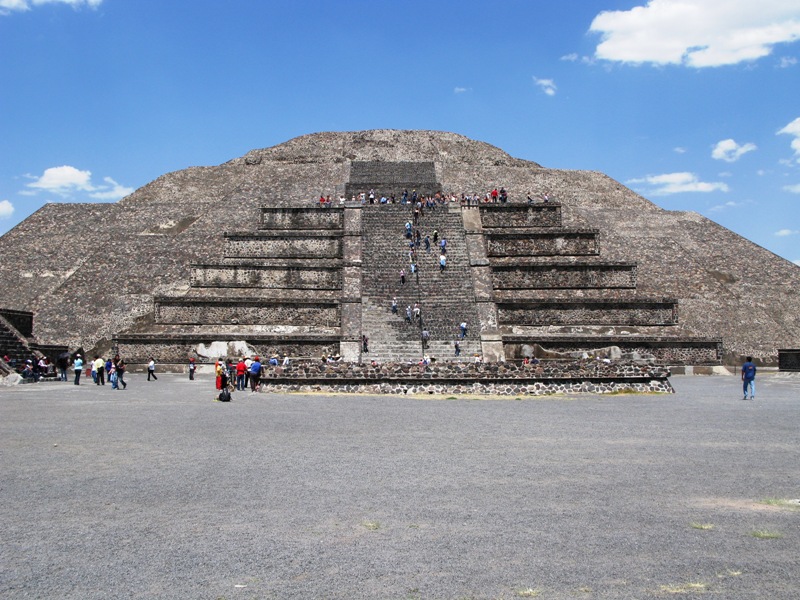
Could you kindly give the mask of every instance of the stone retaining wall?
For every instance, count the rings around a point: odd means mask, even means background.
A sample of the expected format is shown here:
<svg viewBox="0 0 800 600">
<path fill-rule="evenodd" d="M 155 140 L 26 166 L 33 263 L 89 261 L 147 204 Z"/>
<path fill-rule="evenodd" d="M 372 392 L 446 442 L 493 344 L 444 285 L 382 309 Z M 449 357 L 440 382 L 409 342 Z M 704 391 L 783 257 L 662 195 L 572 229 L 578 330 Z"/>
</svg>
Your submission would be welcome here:
<svg viewBox="0 0 800 600">
<path fill-rule="evenodd" d="M 322 268 L 306 266 L 290 266 L 220 264 L 216 265 L 196 265 L 191 268 L 191 287 L 220 287 L 280 289 L 324 289 L 337 290 L 342 288 L 342 278 L 341 269 L 336 267 Z"/>
<path fill-rule="evenodd" d="M 548 289 L 571 288 L 627 288 L 631 289 L 636 287 L 636 265 L 630 264 L 527 264 L 529 265 L 497 266 L 492 267 L 493 289 Z"/>
<path fill-rule="evenodd" d="M 498 303 L 498 324 L 510 325 L 540 326 L 545 325 L 634 325 L 638 326 L 659 325 L 672 325 L 678 323 L 677 305 L 674 301 L 652 302 L 641 301 L 637 302 L 572 302 L 568 301 L 552 302 L 545 301 L 509 304 Z"/>
<path fill-rule="evenodd" d="M 599 246 L 597 238 L 598 230 L 584 230 L 566 231 L 562 230 L 555 232 L 542 232 L 528 231 L 524 233 L 506 234 L 487 233 L 486 238 L 487 256 L 493 257 L 516 256 L 576 256 L 595 255 L 599 254 Z"/>
<path fill-rule="evenodd" d="M 317 207 L 310 208 L 284 207 L 273 208 L 269 207 L 262 207 L 260 228 L 270 230 L 342 230 L 344 222 L 344 211 L 340 208 L 331 208 L 322 211 Z"/>
<path fill-rule="evenodd" d="M 200 345 L 207 347 L 216 342 L 233 342 L 244 341 L 260 356 L 270 356 L 275 353 L 295 357 L 316 357 L 341 353 L 338 336 L 318 336 L 299 339 L 288 336 L 277 336 L 256 338 L 244 336 L 234 339 L 215 338 L 208 336 L 177 337 L 157 336 L 129 336 L 114 337 L 113 346 L 135 371 L 138 364 L 141 368 L 153 357 L 159 364 L 169 364 L 186 365 L 189 358 L 194 357 L 199 363 L 214 362 L 214 358 L 205 357 L 197 353 Z M 233 359 L 237 354 L 231 350 L 228 355 Z"/>
<path fill-rule="evenodd" d="M 548 340 L 540 338 L 524 340 L 511 340 L 504 337 L 504 348 L 506 357 L 510 359 L 520 359 L 533 356 L 533 345 L 538 344 L 549 351 L 558 353 L 585 352 L 589 353 L 600 348 L 611 346 L 618 346 L 623 354 L 635 353 L 644 356 L 652 355 L 657 363 L 663 365 L 721 365 L 723 348 L 721 342 L 717 340 L 691 341 L 683 339 L 665 340 L 634 338 L 608 338 L 568 340 Z"/>
<path fill-rule="evenodd" d="M 268 302 L 260 299 L 232 300 L 212 302 L 200 300 L 187 300 L 179 299 L 161 299 L 156 302 L 155 319 L 158 324 L 256 324 L 269 325 L 300 324 L 304 326 L 339 327 L 341 323 L 341 311 L 338 303 L 323 303 L 303 304 L 295 302 Z"/>
<path fill-rule="evenodd" d="M 529 205 L 525 204 L 483 204 L 479 206 L 483 228 L 533 227 L 558 227 L 562 225 L 561 207 L 559 203 Z"/>
<path fill-rule="evenodd" d="M 262 392 L 315 391 L 350 393 L 425 394 L 536 395 L 563 393 L 592 393 L 649 392 L 672 393 L 668 369 L 631 363 L 601 364 L 583 362 L 546 361 L 536 365 L 518 365 L 510 363 L 444 363 L 427 366 L 403 364 L 387 364 L 375 366 L 352 363 L 299 363 L 286 367 L 267 367 L 262 376 Z"/>
<path fill-rule="evenodd" d="M 8 323 L 13 327 L 22 335 L 26 337 L 33 337 L 33 312 L 8 309 L 0 309 L 0 317 L 5 318 Z"/>
<path fill-rule="evenodd" d="M 247 234 L 226 234 L 225 258 L 262 258 L 266 257 L 275 258 L 343 258 L 343 243 L 341 235 L 328 235 L 304 236 L 280 234 L 267 235 Z"/>
</svg>

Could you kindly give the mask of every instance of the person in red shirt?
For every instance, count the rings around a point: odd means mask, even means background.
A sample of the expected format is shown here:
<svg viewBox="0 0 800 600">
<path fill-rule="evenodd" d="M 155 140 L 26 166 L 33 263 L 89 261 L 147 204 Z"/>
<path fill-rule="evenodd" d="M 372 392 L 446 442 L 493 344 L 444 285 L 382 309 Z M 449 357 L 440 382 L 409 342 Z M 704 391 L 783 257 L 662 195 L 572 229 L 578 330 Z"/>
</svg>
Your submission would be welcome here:
<svg viewBox="0 0 800 600">
<path fill-rule="evenodd" d="M 241 391 L 245 389 L 245 379 L 246 365 L 244 361 L 244 358 L 240 358 L 236 366 L 236 389 Z"/>
</svg>

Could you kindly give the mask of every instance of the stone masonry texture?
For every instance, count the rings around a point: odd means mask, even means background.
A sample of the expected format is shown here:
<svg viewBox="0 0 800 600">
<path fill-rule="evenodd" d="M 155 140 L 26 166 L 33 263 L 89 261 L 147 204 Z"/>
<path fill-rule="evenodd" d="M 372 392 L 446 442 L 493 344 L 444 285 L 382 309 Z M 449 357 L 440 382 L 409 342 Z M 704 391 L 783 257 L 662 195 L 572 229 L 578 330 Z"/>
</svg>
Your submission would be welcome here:
<svg viewBox="0 0 800 600">
<path fill-rule="evenodd" d="M 482 210 L 483 227 L 492 229 L 490 252 L 536 260 L 576 249 L 596 262 L 594 268 L 584 262 L 548 271 L 539 268 L 523 270 L 498 258 L 493 277 L 501 279 L 509 290 L 488 290 L 494 301 L 519 302 L 519 290 L 526 290 L 525 300 L 634 299 L 625 286 L 634 285 L 636 297 L 674 299 L 679 306 L 679 323 L 669 326 L 675 337 L 721 339 L 729 363 L 750 354 L 763 364 L 777 364 L 778 348 L 796 348 L 800 342 L 800 268 L 698 214 L 663 210 L 600 172 L 554 170 L 509 155 L 498 148 L 450 132 L 377 130 L 356 132 L 327 132 L 302 136 L 270 148 L 255 150 L 218 166 L 189 168 L 161 176 L 115 204 L 48 204 L 0 238 L 2 303 L 6 309 L 33 312 L 37 341 L 85 348 L 102 347 L 115 335 L 135 330 L 140 322 L 154 319 L 154 298 L 189 290 L 198 265 L 219 265 L 233 256 L 296 256 L 299 243 L 306 258 L 332 262 L 358 253 L 358 245 L 342 237 L 339 214 L 298 217 L 295 213 L 271 214 L 272 223 L 265 223 L 261 207 L 317 208 L 320 192 L 333 198 L 371 183 L 350 177 L 354 163 L 410 163 L 406 175 L 427 184 L 438 183 L 444 193 L 484 193 L 496 187 L 508 189 L 509 205 L 520 205 L 520 212 Z M 541 228 L 564 226 L 562 237 L 545 237 L 539 242 L 514 239 L 514 228 L 531 227 L 526 197 L 547 193 L 553 201 L 538 209 Z M 308 290 L 308 299 L 341 302 L 337 283 L 322 274 L 325 290 Z M 259 230 L 266 225 L 304 233 L 292 242 Z M 271 286 L 267 272 L 256 272 L 252 284 Z M 530 278 L 533 272 L 543 273 L 544 286 Z M 599 283 L 617 288 L 610 291 L 591 288 Z M 118 277 L 100 275 L 113 267 Z M 236 276 L 217 273 L 220 280 Z"/>
</svg>

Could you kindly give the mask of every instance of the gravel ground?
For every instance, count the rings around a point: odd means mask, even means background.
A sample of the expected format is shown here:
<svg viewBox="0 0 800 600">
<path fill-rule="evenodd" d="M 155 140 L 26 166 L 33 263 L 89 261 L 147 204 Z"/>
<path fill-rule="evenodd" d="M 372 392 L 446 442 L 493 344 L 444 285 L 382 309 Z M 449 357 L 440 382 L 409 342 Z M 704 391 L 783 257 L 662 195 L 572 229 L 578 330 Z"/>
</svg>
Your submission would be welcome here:
<svg viewBox="0 0 800 600">
<path fill-rule="evenodd" d="M 0 598 L 112 599 L 117 598 L 244 599 L 263 598 L 554 598 L 652 598 L 704 594 L 726 599 L 800 598 L 800 508 L 763 501 L 800 499 L 799 457 L 800 377 L 770 373 L 759 377 L 756 402 L 743 401 L 737 377 L 673 377 L 676 395 L 581 396 L 514 399 L 235 394 L 231 404 L 215 403 L 212 379 L 163 374 L 156 383 L 134 373 L 125 392 L 96 386 L 48 383 L 0 389 Z M 753 536 L 756 530 L 782 536 L 770 540 Z"/>
</svg>

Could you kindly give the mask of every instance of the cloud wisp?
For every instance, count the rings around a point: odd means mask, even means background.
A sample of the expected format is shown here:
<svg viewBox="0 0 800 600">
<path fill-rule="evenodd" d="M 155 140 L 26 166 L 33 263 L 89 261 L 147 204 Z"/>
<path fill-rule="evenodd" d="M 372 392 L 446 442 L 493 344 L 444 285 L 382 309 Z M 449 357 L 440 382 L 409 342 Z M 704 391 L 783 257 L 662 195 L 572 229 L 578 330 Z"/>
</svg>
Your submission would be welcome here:
<svg viewBox="0 0 800 600">
<path fill-rule="evenodd" d="M 774 235 L 780 237 L 786 237 L 788 236 L 800 234 L 800 231 L 788 229 L 782 229 L 775 232 Z"/>
<path fill-rule="evenodd" d="M 702 182 L 696 174 L 688 172 L 677 172 L 665 174 L 648 176 L 630 180 L 626 183 L 641 187 L 645 193 L 654 196 L 663 196 L 689 192 L 702 193 L 707 193 L 719 191 L 724 192 L 730 191 L 726 183 L 720 182 Z"/>
<path fill-rule="evenodd" d="M 0 15 L 8 15 L 14 12 L 22 12 L 31 10 L 31 8 L 47 4 L 62 4 L 70 6 L 75 9 L 85 6 L 91 8 L 96 8 L 101 4 L 103 0 L 0 0 Z"/>
<path fill-rule="evenodd" d="M 682 65 L 695 68 L 715 67 L 753 61 L 771 54 L 775 45 L 794 42 L 800 39 L 800 7 L 796 0 L 763 0 L 759 3 L 748 0 L 650 0 L 643 6 L 637 6 L 629 10 L 605 11 L 594 17 L 589 32 L 600 34 L 602 38 L 595 51 L 596 58 L 608 61 L 639 64 L 670 65 Z"/>
<path fill-rule="evenodd" d="M 726 162 L 735 162 L 745 154 L 757 149 L 756 145 L 752 143 L 747 143 L 740 145 L 734 140 L 729 138 L 718 142 L 714 147 L 711 154 L 712 158 L 718 160 L 722 160 Z"/>
<path fill-rule="evenodd" d="M 791 146 L 797 158 L 797 162 L 800 163 L 800 117 L 798 117 L 776 133 L 779 135 L 784 134 L 792 136 L 794 138 L 791 143 Z"/>
<path fill-rule="evenodd" d="M 109 177 L 105 177 L 102 185 L 94 185 L 91 180 L 92 172 L 78 169 L 69 165 L 47 168 L 41 176 L 27 176 L 34 181 L 26 185 L 27 189 L 19 192 L 24 195 L 36 195 L 42 192 L 53 194 L 66 199 L 73 197 L 77 194 L 84 194 L 93 199 L 105 201 L 119 200 L 133 192 L 133 188 L 122 186 Z"/>
<path fill-rule="evenodd" d="M 533 80 L 536 85 L 548 96 L 552 96 L 556 95 L 557 87 L 553 79 L 540 79 L 533 75 Z"/>
</svg>

